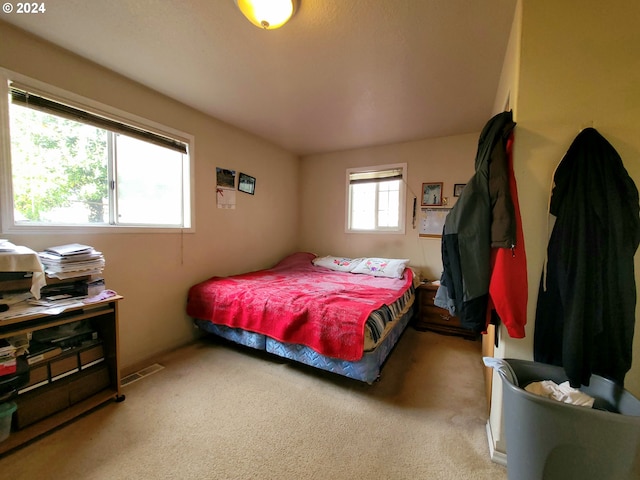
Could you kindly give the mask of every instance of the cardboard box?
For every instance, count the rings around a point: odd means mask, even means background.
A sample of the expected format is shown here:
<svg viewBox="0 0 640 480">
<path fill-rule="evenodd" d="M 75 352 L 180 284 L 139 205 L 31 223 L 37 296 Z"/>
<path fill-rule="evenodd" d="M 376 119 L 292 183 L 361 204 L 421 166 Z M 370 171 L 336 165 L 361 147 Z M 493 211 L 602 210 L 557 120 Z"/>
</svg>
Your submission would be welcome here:
<svg viewBox="0 0 640 480">
<path fill-rule="evenodd" d="M 50 365 L 51 381 L 53 381 L 75 372 L 79 371 L 78 364 L 78 358 L 76 353 L 67 356 L 59 359 L 52 360 L 49 365 Z"/>
<path fill-rule="evenodd" d="M 102 344 L 98 344 L 80 352 L 79 354 L 81 367 L 84 367 L 99 360 L 104 359 L 104 350 Z"/>
<path fill-rule="evenodd" d="M 68 407 L 69 403 L 68 384 L 64 384 L 54 387 L 52 385 L 20 395 L 16 400 L 18 407 L 14 415 L 16 428 L 21 429 L 44 418 Z M 33 394 L 37 391 L 37 395 Z"/>
<path fill-rule="evenodd" d="M 49 380 L 48 367 L 46 363 L 34 367 L 30 369 L 29 376 L 29 381 L 25 387 L 31 386 L 38 383 Z"/>
<path fill-rule="evenodd" d="M 92 371 L 87 371 L 88 373 L 77 379 L 73 379 L 69 385 L 69 401 L 71 405 L 83 400 L 100 391 L 109 386 L 110 382 L 109 373 L 106 366 L 103 366 Z"/>
</svg>

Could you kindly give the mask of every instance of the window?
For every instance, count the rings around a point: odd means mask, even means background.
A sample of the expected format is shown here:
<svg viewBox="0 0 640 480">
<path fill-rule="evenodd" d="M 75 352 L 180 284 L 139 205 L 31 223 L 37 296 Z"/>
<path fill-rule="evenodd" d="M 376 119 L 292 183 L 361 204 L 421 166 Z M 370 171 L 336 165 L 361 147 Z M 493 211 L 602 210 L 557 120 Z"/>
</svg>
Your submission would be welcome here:
<svg viewBox="0 0 640 480">
<path fill-rule="evenodd" d="M 406 164 L 397 164 L 384 166 L 347 169 L 347 232 L 371 232 L 404 233 Z"/>
<path fill-rule="evenodd" d="M 12 82 L 4 96 L 8 118 L 1 123 L 8 126 L 10 148 L 3 149 L 2 190 L 2 221 L 4 230 L 21 231 L 54 227 L 98 227 L 191 228 L 190 140 L 187 135 L 165 133 L 167 129 L 146 126 L 145 122 L 122 113 L 104 114 L 107 108 L 94 109 Z"/>
</svg>

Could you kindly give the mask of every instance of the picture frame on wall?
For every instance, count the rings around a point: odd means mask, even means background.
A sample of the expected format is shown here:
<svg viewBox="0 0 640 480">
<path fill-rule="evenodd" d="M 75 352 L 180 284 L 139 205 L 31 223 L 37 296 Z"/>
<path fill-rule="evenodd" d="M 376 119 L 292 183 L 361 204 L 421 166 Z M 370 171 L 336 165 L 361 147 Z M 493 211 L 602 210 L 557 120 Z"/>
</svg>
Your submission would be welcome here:
<svg viewBox="0 0 640 480">
<path fill-rule="evenodd" d="M 433 182 L 429 183 L 422 183 L 422 193 L 421 206 L 442 206 L 442 196 L 443 182 Z"/>
<path fill-rule="evenodd" d="M 453 193 L 454 197 L 459 197 L 461 194 L 466 184 L 454 184 L 454 188 Z"/>
<path fill-rule="evenodd" d="M 216 167 L 216 183 L 217 187 L 231 188 L 231 189 L 235 188 L 235 181 L 236 171 L 234 170 Z"/>
<path fill-rule="evenodd" d="M 238 190 L 249 194 L 254 195 L 255 191 L 256 180 L 255 177 L 250 176 L 241 172 L 239 175 Z"/>
</svg>

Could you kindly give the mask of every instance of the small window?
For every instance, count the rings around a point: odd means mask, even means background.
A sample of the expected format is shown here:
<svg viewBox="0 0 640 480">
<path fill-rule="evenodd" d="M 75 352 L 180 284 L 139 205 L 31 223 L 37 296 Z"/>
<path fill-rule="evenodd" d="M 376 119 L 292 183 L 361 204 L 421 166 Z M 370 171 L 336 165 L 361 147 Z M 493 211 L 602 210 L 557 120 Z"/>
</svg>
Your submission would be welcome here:
<svg viewBox="0 0 640 480">
<path fill-rule="evenodd" d="M 347 169 L 347 232 L 364 232 L 405 233 L 405 196 L 406 164 L 397 164 L 384 166 Z"/>
<path fill-rule="evenodd" d="M 23 227 L 116 227 L 190 228 L 191 224 L 189 141 L 123 122 L 119 118 L 97 113 L 71 102 L 67 103 L 20 85 L 9 86 L 8 103 L 10 149 L 3 152 L 5 177 L 2 186 L 9 193 L 3 197 L 11 205 L 3 207 L 3 227 L 13 230 Z"/>
</svg>

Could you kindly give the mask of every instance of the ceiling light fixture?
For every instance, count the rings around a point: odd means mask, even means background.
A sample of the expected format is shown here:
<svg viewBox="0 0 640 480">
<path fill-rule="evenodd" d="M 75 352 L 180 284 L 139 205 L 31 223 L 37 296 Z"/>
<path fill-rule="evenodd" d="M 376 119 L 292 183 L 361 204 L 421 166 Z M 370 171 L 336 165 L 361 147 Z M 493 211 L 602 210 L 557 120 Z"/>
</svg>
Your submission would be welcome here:
<svg viewBox="0 0 640 480">
<path fill-rule="evenodd" d="M 270 30 L 278 28 L 284 25 L 293 15 L 296 9 L 297 0 L 234 0 L 236 5 L 246 18 L 257 27 Z"/>
</svg>

